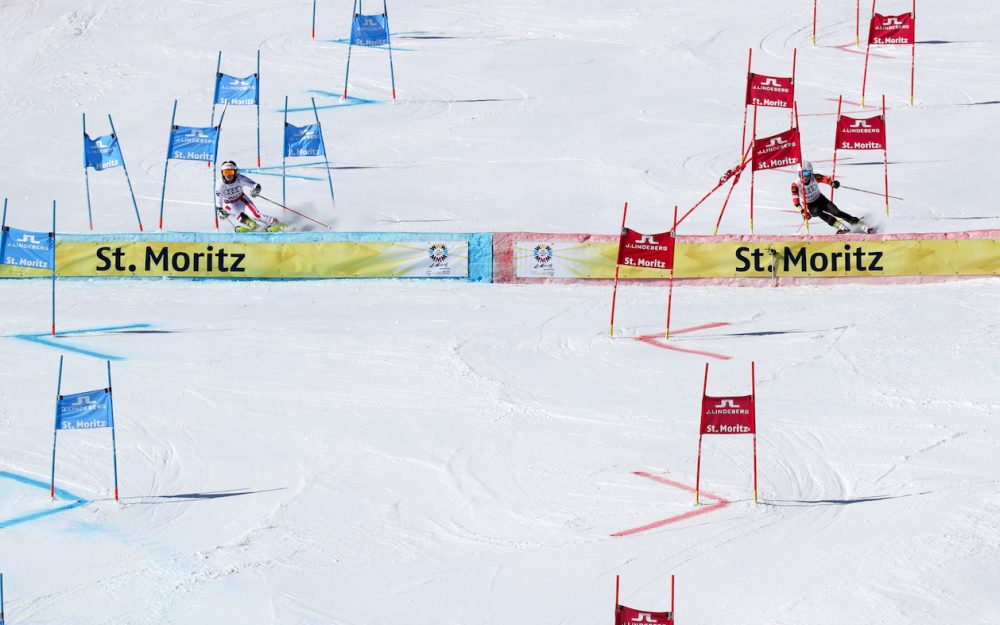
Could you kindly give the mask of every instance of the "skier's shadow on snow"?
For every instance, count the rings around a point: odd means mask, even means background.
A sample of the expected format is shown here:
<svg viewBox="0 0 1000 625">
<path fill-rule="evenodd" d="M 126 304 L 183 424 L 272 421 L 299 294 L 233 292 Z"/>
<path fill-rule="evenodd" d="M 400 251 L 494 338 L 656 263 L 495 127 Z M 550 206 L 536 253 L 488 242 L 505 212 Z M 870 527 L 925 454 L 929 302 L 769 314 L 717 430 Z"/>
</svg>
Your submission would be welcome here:
<svg viewBox="0 0 1000 625">
<path fill-rule="evenodd" d="M 926 492 L 897 495 L 892 495 L 861 497 L 846 499 L 793 500 L 772 500 L 762 501 L 763 504 L 779 507 L 801 507 L 824 506 L 843 506 L 855 504 L 881 501 L 933 494 L 931 490 Z"/>
<path fill-rule="evenodd" d="M 157 495 L 126 497 L 121 498 L 121 501 L 130 505 L 156 505 L 172 503 L 180 503 L 212 500 L 286 490 L 285 486 L 280 488 L 264 489 L 259 490 L 239 489 L 220 491 L 186 493 L 167 495 Z"/>
</svg>

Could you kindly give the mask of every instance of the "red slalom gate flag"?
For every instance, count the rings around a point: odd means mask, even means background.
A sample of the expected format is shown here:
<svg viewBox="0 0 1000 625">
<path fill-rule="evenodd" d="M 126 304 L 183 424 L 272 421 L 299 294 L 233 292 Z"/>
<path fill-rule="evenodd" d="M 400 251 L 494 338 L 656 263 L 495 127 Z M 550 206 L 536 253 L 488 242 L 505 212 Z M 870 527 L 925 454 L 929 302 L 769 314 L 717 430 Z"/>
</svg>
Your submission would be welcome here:
<svg viewBox="0 0 1000 625">
<path fill-rule="evenodd" d="M 748 77 L 745 106 L 753 105 L 767 107 L 792 108 L 794 100 L 794 78 L 769 76 L 758 74 L 750 73 Z"/>
<path fill-rule="evenodd" d="M 885 16 L 875 13 L 872 18 L 870 25 L 869 40 L 869 45 L 913 45 L 915 41 L 915 20 L 913 12 L 892 16 Z"/>
<path fill-rule="evenodd" d="M 714 397 L 703 396 L 700 434 L 755 434 L 755 422 L 754 399 L 752 395 L 740 396 Z"/>
<path fill-rule="evenodd" d="M 674 625 L 674 618 L 672 612 L 665 612 L 643 611 L 627 607 L 622 605 L 617 605 L 615 625 L 638 625 L 642 624 L 661 625 Z"/>
<path fill-rule="evenodd" d="M 617 263 L 621 265 L 636 267 L 660 269 L 672 269 L 674 264 L 675 240 L 674 233 L 669 231 L 655 234 L 643 234 L 628 228 L 623 228 L 621 233 Z"/>
<path fill-rule="evenodd" d="M 801 163 L 801 144 L 799 131 L 796 127 L 779 134 L 754 140 L 753 148 L 752 171 L 767 170 L 792 165 L 797 165 Z"/>
<path fill-rule="evenodd" d="M 886 150 L 886 129 L 884 117 L 880 115 L 868 118 L 854 118 L 842 115 L 838 119 L 836 135 L 836 150 Z"/>
</svg>

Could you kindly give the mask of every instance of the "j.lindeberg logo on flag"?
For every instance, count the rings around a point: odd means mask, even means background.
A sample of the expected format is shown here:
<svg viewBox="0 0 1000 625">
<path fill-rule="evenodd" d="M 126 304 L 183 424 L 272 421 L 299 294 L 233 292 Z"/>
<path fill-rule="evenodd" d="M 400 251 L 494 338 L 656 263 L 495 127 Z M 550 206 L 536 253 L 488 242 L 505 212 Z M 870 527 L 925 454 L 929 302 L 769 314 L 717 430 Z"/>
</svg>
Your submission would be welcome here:
<svg viewBox="0 0 1000 625">
<path fill-rule="evenodd" d="M 655 239 L 653 235 L 647 235 L 642 235 L 638 241 L 635 242 L 638 244 L 644 244 L 659 245 L 659 242 Z"/>
<path fill-rule="evenodd" d="M 62 413 L 65 415 L 78 413 L 89 412 L 97 409 L 98 405 L 91 397 L 90 395 L 82 395 L 84 396 L 77 397 L 75 402 L 63 407 Z"/>
<path fill-rule="evenodd" d="M 887 27 L 901 27 L 905 24 L 899 20 L 897 16 L 891 16 L 886 19 L 883 25 Z"/>
<path fill-rule="evenodd" d="M 765 148 L 782 148 L 790 144 L 780 137 L 774 137 L 768 144 Z"/>
<path fill-rule="evenodd" d="M 629 620 L 633 623 L 661 623 L 656 619 L 649 613 L 641 612 L 635 617 Z"/>
<path fill-rule="evenodd" d="M 737 405 L 733 399 L 721 399 L 713 408 L 706 413 L 710 415 L 731 414 L 749 415 L 751 411 L 747 408 L 744 408 Z"/>
<path fill-rule="evenodd" d="M 36 239 L 34 235 L 30 234 L 24 234 L 15 242 L 20 243 L 35 245 L 41 245 L 41 243 Z"/>
</svg>

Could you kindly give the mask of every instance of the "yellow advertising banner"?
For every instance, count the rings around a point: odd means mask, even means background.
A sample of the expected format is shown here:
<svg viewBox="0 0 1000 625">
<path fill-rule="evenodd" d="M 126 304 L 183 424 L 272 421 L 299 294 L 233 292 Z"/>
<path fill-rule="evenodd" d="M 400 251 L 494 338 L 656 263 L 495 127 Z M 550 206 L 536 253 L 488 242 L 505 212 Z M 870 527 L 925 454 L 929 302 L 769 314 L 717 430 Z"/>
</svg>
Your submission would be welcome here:
<svg viewBox="0 0 1000 625">
<path fill-rule="evenodd" d="M 56 277 L 174 277 L 197 278 L 341 278 L 467 277 L 469 245 L 467 240 L 452 240 L 388 242 L 335 241 L 289 242 L 260 242 L 222 241 L 184 242 L 144 240 L 74 241 L 57 241 L 56 256 Z M 0 265 L 0 277 L 48 277 L 49 272 Z"/>
<path fill-rule="evenodd" d="M 822 240 L 687 242 L 679 237 L 675 257 L 675 278 L 801 277 L 867 277 L 1000 275 L 1000 239 L 933 238 L 878 240 Z M 517 239 L 514 244 L 514 278 L 543 278 L 609 279 L 614 277 L 618 246 L 617 242 L 538 240 Z M 632 279 L 662 279 L 669 276 L 669 270 L 648 269 L 622 266 L 620 277 Z"/>
</svg>

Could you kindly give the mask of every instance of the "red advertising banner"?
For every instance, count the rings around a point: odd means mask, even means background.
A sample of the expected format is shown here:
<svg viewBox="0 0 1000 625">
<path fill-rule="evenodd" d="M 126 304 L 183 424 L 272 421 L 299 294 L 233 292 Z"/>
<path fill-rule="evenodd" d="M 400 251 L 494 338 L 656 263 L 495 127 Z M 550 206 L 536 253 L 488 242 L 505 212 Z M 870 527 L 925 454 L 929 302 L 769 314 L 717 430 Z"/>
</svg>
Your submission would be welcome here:
<svg viewBox="0 0 1000 625">
<path fill-rule="evenodd" d="M 886 150 L 886 127 L 884 117 L 880 115 L 868 118 L 853 118 L 842 114 L 838 119 L 836 134 L 836 150 Z"/>
<path fill-rule="evenodd" d="M 666 232 L 654 234 L 643 234 L 628 228 L 622 228 L 617 264 L 626 266 L 663 269 L 673 269 L 675 246 L 675 238 L 672 232 Z"/>
<path fill-rule="evenodd" d="M 869 40 L 869 45 L 913 45 L 915 41 L 915 13 L 908 13 L 892 16 L 884 16 L 875 12 L 870 23 Z"/>
<path fill-rule="evenodd" d="M 751 434 L 755 433 L 754 399 L 752 395 L 738 396 L 717 397 L 703 396 L 700 434 Z"/>
<path fill-rule="evenodd" d="M 615 625 L 638 625 L 642 624 L 663 625 L 674 625 L 674 618 L 672 612 L 665 612 L 643 611 L 627 607 L 628 606 L 618 605 L 616 611 Z"/>
<path fill-rule="evenodd" d="M 768 76 L 760 74 L 750 73 L 748 77 L 746 95 L 745 106 L 753 105 L 767 107 L 792 108 L 794 100 L 794 78 Z"/>
<path fill-rule="evenodd" d="M 780 134 L 753 140 L 752 171 L 765 170 L 801 164 L 801 142 L 798 128 L 793 128 Z"/>
</svg>

